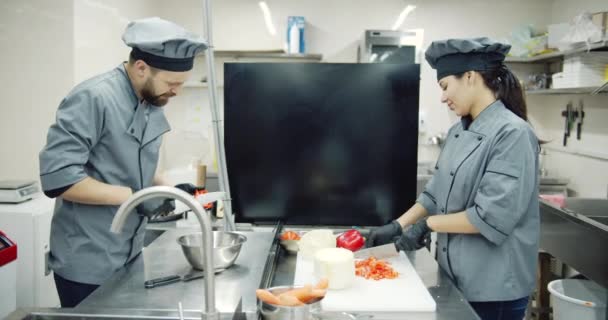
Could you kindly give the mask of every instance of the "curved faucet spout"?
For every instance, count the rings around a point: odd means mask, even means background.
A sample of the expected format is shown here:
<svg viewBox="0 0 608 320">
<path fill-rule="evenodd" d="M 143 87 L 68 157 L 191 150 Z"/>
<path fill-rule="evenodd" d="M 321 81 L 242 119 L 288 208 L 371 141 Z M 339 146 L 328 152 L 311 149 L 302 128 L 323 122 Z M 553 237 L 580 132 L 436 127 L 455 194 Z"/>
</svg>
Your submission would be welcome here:
<svg viewBox="0 0 608 320">
<path fill-rule="evenodd" d="M 218 319 L 219 315 L 216 310 L 215 305 L 215 284 L 213 256 L 213 240 L 211 219 L 205 212 L 201 204 L 189 194 L 177 188 L 165 186 L 157 186 L 143 189 L 135 193 L 125 202 L 120 206 L 113 219 L 110 231 L 116 233 L 120 233 L 129 213 L 133 212 L 137 205 L 146 200 L 159 197 L 173 198 L 182 202 L 188 206 L 195 214 L 200 225 L 202 234 L 201 256 L 204 257 L 204 270 L 205 274 L 204 281 L 205 309 L 202 319 Z"/>
</svg>

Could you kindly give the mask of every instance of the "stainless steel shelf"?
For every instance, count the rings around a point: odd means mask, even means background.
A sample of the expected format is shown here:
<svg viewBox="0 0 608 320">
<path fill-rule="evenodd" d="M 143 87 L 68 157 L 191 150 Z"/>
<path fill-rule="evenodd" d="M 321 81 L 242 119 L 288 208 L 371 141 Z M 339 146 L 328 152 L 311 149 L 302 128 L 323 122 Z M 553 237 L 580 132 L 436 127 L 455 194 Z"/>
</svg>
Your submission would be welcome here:
<svg viewBox="0 0 608 320">
<path fill-rule="evenodd" d="M 603 41 L 596 43 L 591 44 L 588 48 L 585 44 L 572 49 L 564 51 L 558 51 L 539 55 L 531 57 L 507 57 L 504 62 L 517 63 L 529 63 L 546 62 L 554 60 L 559 60 L 564 56 L 572 54 L 585 52 L 593 50 L 599 50 L 603 49 L 608 50 L 608 40 L 603 40 Z"/>
<path fill-rule="evenodd" d="M 293 60 L 316 61 L 321 61 L 323 56 L 320 54 L 288 54 L 281 50 L 215 50 L 214 53 L 216 57 L 223 57 L 246 58 L 261 58 L 278 59 Z M 199 55 L 204 56 L 204 52 Z"/>
<path fill-rule="evenodd" d="M 208 87 L 207 83 L 198 82 L 192 81 L 188 81 L 190 82 L 185 82 L 183 85 L 184 88 L 206 88 Z"/>
<path fill-rule="evenodd" d="M 208 84 L 205 82 L 187 81 L 189 82 L 185 82 L 183 86 L 185 88 L 208 88 Z M 223 85 L 219 85 L 218 88 L 223 88 Z"/>
<path fill-rule="evenodd" d="M 608 88 L 601 89 L 603 87 L 588 87 L 566 88 L 550 89 L 530 90 L 526 90 L 526 94 L 531 95 L 552 95 L 575 94 L 597 94 L 601 93 L 603 94 L 608 93 Z"/>
<path fill-rule="evenodd" d="M 299 62 L 312 63 L 321 62 L 323 56 L 320 54 L 286 54 L 283 50 L 275 49 L 273 50 L 215 50 L 213 55 L 217 58 L 221 58 L 217 62 L 220 67 L 220 74 L 222 74 L 223 69 L 221 66 L 226 62 Z M 183 86 L 184 88 L 189 89 L 198 88 L 207 89 L 209 85 L 205 82 L 193 81 L 187 81 Z M 218 88 L 223 88 L 223 77 L 220 75 Z M 206 50 L 195 57 L 202 60 L 205 56 Z M 196 79 L 205 79 L 201 76 L 196 77 Z"/>
<path fill-rule="evenodd" d="M 572 155 L 585 157 L 604 161 L 608 161 L 608 153 L 600 151 L 579 149 L 578 148 L 555 146 L 548 145 L 543 147 L 545 149 L 551 151 L 568 154 Z"/>
<path fill-rule="evenodd" d="M 591 91 L 591 95 L 596 95 L 601 93 L 605 93 L 608 92 L 608 81 L 606 81 L 603 85 L 597 88 L 592 92 Z"/>
</svg>

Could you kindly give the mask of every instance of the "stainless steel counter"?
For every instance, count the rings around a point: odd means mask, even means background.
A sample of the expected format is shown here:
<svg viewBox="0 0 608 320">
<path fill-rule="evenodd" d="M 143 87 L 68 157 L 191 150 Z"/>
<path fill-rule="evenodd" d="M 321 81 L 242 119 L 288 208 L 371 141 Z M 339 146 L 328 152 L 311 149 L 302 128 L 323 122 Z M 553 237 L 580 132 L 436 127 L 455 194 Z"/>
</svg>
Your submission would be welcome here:
<svg viewBox="0 0 608 320">
<path fill-rule="evenodd" d="M 118 272 L 108 281 L 80 304 L 74 311 L 91 314 L 95 310 L 114 310 L 129 309 L 137 311 L 174 312 L 181 301 L 185 311 L 193 316 L 202 309 L 202 279 L 184 283 L 182 282 L 151 289 L 144 289 L 144 280 L 188 272 L 190 268 L 175 240 L 180 235 L 194 231 L 187 229 L 169 229 L 147 247 L 136 261 Z M 218 311 L 224 314 L 238 312 L 234 319 L 257 319 L 256 298 L 254 293 L 260 284 L 265 264 L 271 248 L 273 234 L 267 231 L 241 232 L 248 237 L 234 266 L 216 276 L 216 298 Z M 407 255 L 437 303 L 437 311 L 433 313 L 374 314 L 372 319 L 379 320 L 383 319 L 458 320 L 479 319 L 459 291 L 426 250 L 421 250 Z M 292 284 L 295 270 L 296 256 L 287 254 L 280 246 L 276 252 L 278 258 L 271 285 Z"/>
<path fill-rule="evenodd" d="M 428 251 L 423 249 L 415 252 L 409 252 L 407 255 L 415 269 L 428 289 L 431 295 L 436 302 L 437 307 L 436 312 L 406 313 L 391 313 L 373 314 L 359 313 L 359 315 L 372 315 L 374 320 L 388 319 L 437 320 L 469 320 L 480 319 L 447 275 L 439 266 Z M 296 256 L 288 254 L 282 248 L 279 252 L 278 263 L 275 272 L 275 276 L 271 284 L 273 286 L 293 284 L 296 264 Z"/>
<path fill-rule="evenodd" d="M 194 231 L 190 229 L 173 229 L 165 232 L 143 250 L 143 254 L 132 263 L 116 273 L 105 283 L 82 302 L 75 310 L 108 309 L 126 309 L 175 311 L 179 302 L 182 302 L 183 308 L 188 311 L 201 311 L 203 300 L 203 279 L 194 280 L 189 282 L 180 282 L 150 289 L 144 288 L 144 281 L 165 276 L 177 274 L 184 274 L 192 270 L 175 239 L 182 235 Z M 259 287 L 265 262 L 272 240 L 272 234 L 263 232 L 242 232 L 247 238 L 235 263 L 232 267 L 216 275 L 216 306 L 218 311 L 222 313 L 231 313 L 237 311 L 256 314 L 256 303 L 255 290 Z"/>
</svg>

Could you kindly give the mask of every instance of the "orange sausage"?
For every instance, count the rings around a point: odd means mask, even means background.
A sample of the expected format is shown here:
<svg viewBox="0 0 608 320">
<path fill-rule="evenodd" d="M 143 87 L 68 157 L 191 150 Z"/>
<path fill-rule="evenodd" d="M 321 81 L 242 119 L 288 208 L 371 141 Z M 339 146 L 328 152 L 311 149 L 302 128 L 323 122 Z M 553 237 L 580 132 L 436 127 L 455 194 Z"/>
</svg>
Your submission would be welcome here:
<svg viewBox="0 0 608 320">
<path fill-rule="evenodd" d="M 318 301 L 319 299 L 324 297 L 326 293 L 326 289 L 312 289 L 309 296 L 301 299 L 301 301 L 307 304 L 313 301 Z"/>
<path fill-rule="evenodd" d="M 320 298 L 324 297 L 327 291 L 326 289 L 315 289 L 311 290 L 311 296 L 314 298 Z"/>
<path fill-rule="evenodd" d="M 315 285 L 314 289 L 327 289 L 328 287 L 328 278 L 321 278 L 317 284 Z"/>
<path fill-rule="evenodd" d="M 281 305 L 288 306 L 299 306 L 304 305 L 302 304 L 304 303 L 294 296 L 286 294 L 281 294 L 279 297 L 280 303 Z"/>
<path fill-rule="evenodd" d="M 299 301 L 304 301 L 310 297 L 312 289 L 312 285 L 305 285 L 304 287 L 290 290 L 283 293 L 279 295 L 279 297 L 283 295 L 288 295 L 296 297 Z"/>
<path fill-rule="evenodd" d="M 270 304 L 279 305 L 281 304 L 281 300 L 276 296 L 267 290 L 261 289 L 257 289 L 256 291 L 256 295 L 258 299 L 262 301 Z"/>
</svg>

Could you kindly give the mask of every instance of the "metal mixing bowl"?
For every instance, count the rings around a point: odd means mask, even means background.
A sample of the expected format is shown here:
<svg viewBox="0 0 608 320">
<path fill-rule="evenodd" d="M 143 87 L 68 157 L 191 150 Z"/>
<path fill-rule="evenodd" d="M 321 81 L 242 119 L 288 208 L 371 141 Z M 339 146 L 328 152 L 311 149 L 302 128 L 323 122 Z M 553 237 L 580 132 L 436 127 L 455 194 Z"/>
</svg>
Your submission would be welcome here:
<svg viewBox="0 0 608 320">
<path fill-rule="evenodd" d="M 215 272 L 220 271 L 228 268 L 233 265 L 239 254 L 242 244 L 248 239 L 243 235 L 235 232 L 213 231 L 213 257 Z M 187 260 L 194 269 L 203 270 L 203 258 L 201 255 L 202 237 L 202 233 L 198 232 L 181 236 L 177 239 Z"/>
<path fill-rule="evenodd" d="M 321 299 L 317 299 L 301 306 L 283 306 L 270 304 L 259 300 L 258 308 L 262 316 L 262 320 L 314 320 L 312 313 L 317 313 L 321 311 Z M 277 296 L 286 291 L 303 287 L 301 286 L 276 286 L 278 287 L 267 288 L 267 290 Z"/>
<path fill-rule="evenodd" d="M 301 306 L 283 306 L 270 304 L 262 301 L 258 301 L 258 310 L 260 311 L 263 320 L 368 320 L 373 319 L 370 317 L 357 315 L 346 312 L 326 312 L 322 310 L 321 302 L 323 298 L 319 298 L 309 302 Z M 286 291 L 303 287 L 301 286 L 278 286 L 265 289 L 277 296 Z"/>
</svg>

